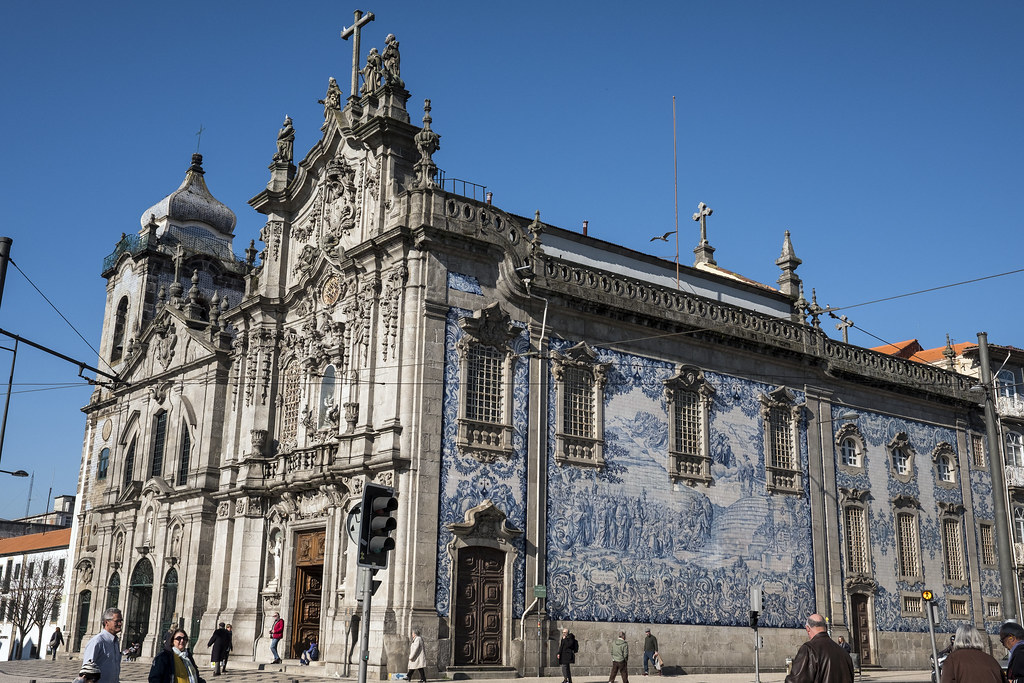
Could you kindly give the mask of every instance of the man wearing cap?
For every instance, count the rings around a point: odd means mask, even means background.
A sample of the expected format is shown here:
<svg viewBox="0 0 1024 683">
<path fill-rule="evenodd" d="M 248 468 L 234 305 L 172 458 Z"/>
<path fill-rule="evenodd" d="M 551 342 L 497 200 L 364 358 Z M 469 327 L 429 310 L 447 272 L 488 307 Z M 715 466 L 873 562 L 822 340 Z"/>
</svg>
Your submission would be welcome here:
<svg viewBox="0 0 1024 683">
<path fill-rule="evenodd" d="M 270 638 L 270 648 L 273 659 L 272 664 L 280 664 L 282 661 L 278 653 L 277 646 L 279 642 L 283 637 L 284 626 L 284 622 L 279 613 L 275 612 L 272 616 L 272 626 L 269 632 Z"/>
<path fill-rule="evenodd" d="M 661 676 L 661 671 L 657 667 L 656 659 L 658 655 L 658 641 L 651 633 L 650 627 L 645 632 L 644 646 L 643 675 L 645 676 L 649 675 L 649 662 L 655 662 L 656 668 L 656 672 Z"/>
<path fill-rule="evenodd" d="M 1008 621 L 1001 626 L 999 632 L 999 638 L 1001 643 L 1009 652 L 1006 674 L 1009 683 L 1021 683 L 1024 679 L 1024 647 L 1020 647 L 1024 641 L 1024 628 L 1012 621 Z"/>
<path fill-rule="evenodd" d="M 100 669 L 91 660 L 84 663 L 79 673 L 79 677 L 73 683 L 95 683 L 100 680 Z"/>
<path fill-rule="evenodd" d="M 854 677 L 852 658 L 828 636 L 825 619 L 819 614 L 812 614 L 807 619 L 804 626 L 808 639 L 799 649 L 793 660 L 791 672 L 785 679 L 785 683 L 853 683 Z"/>
<path fill-rule="evenodd" d="M 628 644 L 625 639 L 625 635 L 624 631 L 620 631 L 617 638 L 611 645 L 610 651 L 612 658 L 612 665 L 609 683 L 614 683 L 616 675 L 621 672 L 622 683 L 628 683 L 627 662 L 628 664 Z"/>
</svg>

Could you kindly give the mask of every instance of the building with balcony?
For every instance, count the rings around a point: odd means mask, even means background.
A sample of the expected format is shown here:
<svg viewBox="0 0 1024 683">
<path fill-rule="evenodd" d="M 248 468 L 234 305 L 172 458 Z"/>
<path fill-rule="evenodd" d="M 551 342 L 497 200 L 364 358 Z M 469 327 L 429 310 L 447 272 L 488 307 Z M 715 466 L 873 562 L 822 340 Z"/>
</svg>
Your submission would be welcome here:
<svg viewBox="0 0 1024 683">
<path fill-rule="evenodd" d="M 525 671 L 537 662 L 553 666 L 559 628 L 570 624 L 582 644 L 579 672 L 606 672 L 605 642 L 620 628 L 634 641 L 652 624 L 667 662 L 691 672 L 748 668 L 750 589 L 763 592 L 764 662 L 782 663 L 806 637 L 800 627 L 809 613 L 820 612 L 853 643 L 864 664 L 922 668 L 928 653 L 923 588 L 940 595 L 942 631 L 970 622 L 994 631 L 1003 615 L 992 543 L 991 485 L 970 379 L 959 373 L 831 340 L 819 327 L 820 308 L 804 300 L 791 235 L 779 231 L 778 282 L 761 284 L 719 266 L 708 238 L 698 244 L 688 267 L 546 223 L 527 206 L 521 214 L 439 186 L 433 156 L 439 147 L 428 104 L 416 125 L 398 71 L 366 70 L 369 80 L 345 103 L 333 78 L 316 117 L 323 136 L 297 164 L 292 157 L 288 118 L 281 130 L 268 184 L 251 199 L 245 225 L 260 215 L 259 244 L 234 257 L 236 214 L 213 197 L 197 154 L 178 190 L 142 213 L 138 238 L 122 238 L 102 268 L 108 296 L 99 353 L 123 381 L 97 387 L 87 408 L 68 600 L 69 624 L 95 623 L 104 606 L 119 605 L 125 613 L 125 641 L 139 640 L 151 655 L 167 627 L 180 623 L 201 643 L 220 620 L 233 623 L 234 653 L 267 663 L 270 616 L 279 611 L 286 621 L 282 657 L 295 657 L 316 634 L 328 673 L 347 674 L 358 633 L 358 554 L 348 530 L 367 482 L 393 487 L 399 500 L 395 549 L 373 600 L 368 644 L 371 678 L 405 665 L 410 628 L 422 628 L 431 672 Z"/>
</svg>

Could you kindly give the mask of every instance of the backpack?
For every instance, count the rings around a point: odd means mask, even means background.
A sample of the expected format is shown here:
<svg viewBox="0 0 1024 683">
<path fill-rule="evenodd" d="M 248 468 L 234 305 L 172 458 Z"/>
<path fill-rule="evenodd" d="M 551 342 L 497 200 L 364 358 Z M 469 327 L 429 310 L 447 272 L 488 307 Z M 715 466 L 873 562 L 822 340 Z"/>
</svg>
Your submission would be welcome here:
<svg viewBox="0 0 1024 683">
<path fill-rule="evenodd" d="M 309 648 L 309 658 L 314 661 L 319 660 L 319 651 L 318 647 L 316 643 L 312 643 Z"/>
</svg>

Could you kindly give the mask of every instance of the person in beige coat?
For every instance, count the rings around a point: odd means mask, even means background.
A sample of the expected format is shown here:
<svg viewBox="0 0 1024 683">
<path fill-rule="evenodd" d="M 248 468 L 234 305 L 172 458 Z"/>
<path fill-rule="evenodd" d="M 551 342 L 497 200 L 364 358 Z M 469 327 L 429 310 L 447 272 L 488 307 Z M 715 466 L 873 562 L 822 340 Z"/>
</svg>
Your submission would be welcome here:
<svg viewBox="0 0 1024 683">
<path fill-rule="evenodd" d="M 413 628 L 411 634 L 412 640 L 410 645 L 410 649 L 407 678 L 412 681 L 414 671 L 419 671 L 419 678 L 421 683 L 426 683 L 426 660 L 423 642 L 419 628 Z"/>
</svg>

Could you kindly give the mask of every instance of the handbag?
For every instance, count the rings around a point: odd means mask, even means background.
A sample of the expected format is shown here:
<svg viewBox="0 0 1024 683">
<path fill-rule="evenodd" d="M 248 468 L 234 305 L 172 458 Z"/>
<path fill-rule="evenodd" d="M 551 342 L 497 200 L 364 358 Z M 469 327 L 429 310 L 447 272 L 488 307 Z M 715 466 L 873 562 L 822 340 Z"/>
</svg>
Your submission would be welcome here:
<svg viewBox="0 0 1024 683">
<path fill-rule="evenodd" d="M 654 659 L 654 664 L 657 671 L 661 671 L 663 666 L 663 661 L 659 653 Z"/>
</svg>

